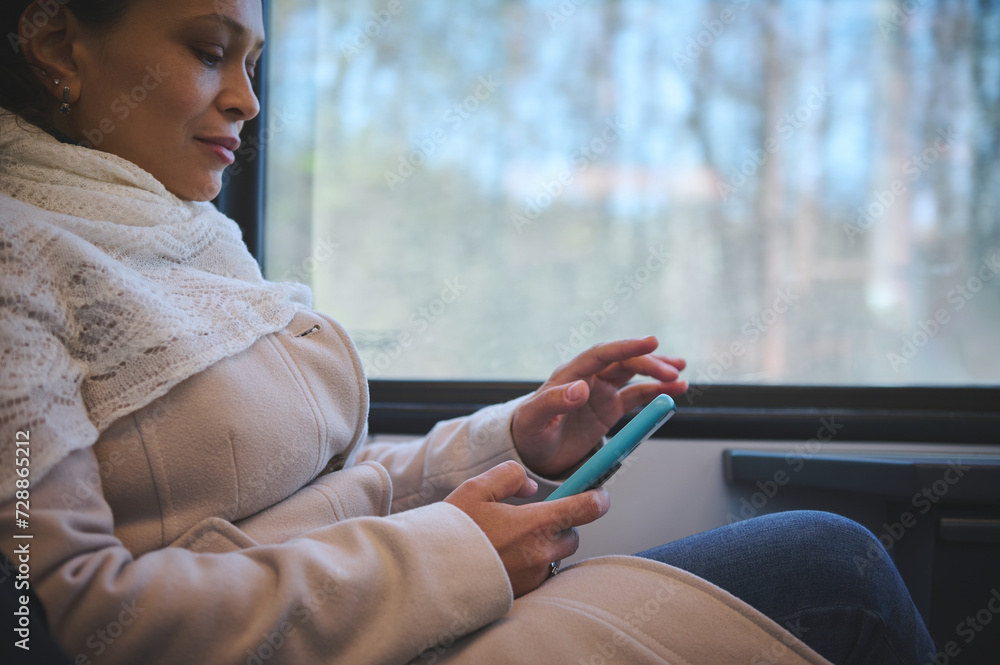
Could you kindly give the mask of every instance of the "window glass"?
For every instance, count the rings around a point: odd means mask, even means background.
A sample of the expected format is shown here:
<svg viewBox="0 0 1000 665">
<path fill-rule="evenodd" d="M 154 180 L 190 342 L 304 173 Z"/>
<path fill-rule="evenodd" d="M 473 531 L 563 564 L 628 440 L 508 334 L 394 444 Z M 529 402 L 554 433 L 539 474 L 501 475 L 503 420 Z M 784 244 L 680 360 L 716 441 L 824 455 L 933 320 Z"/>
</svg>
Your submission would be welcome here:
<svg viewBox="0 0 1000 665">
<path fill-rule="evenodd" d="M 268 279 L 304 281 L 312 287 L 315 307 L 339 319 L 355 338 L 371 378 L 540 379 L 575 353 L 600 341 L 656 333 L 662 350 L 688 358 L 691 380 L 703 383 L 882 385 L 1000 384 L 1000 11 L 995 3 L 854 1 L 714 2 L 472 0 L 463 2 L 284 0 L 271 6 L 265 271 Z"/>
</svg>

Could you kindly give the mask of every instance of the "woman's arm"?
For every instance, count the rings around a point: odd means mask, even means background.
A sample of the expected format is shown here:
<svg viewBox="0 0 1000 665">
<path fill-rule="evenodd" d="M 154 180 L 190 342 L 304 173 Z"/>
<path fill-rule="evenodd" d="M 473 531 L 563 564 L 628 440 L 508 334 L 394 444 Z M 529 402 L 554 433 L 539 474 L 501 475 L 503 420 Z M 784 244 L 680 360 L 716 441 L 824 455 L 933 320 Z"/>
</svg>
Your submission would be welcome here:
<svg viewBox="0 0 1000 665">
<path fill-rule="evenodd" d="M 512 604 L 512 591 L 503 563 L 483 531 L 460 508 L 444 503 L 385 518 L 356 518 L 318 529 L 281 545 L 249 547 L 220 554 L 197 553 L 178 548 L 164 548 L 135 558 L 114 536 L 111 510 L 99 491 L 77 492 L 77 480 L 97 473 L 97 460 L 91 449 L 72 452 L 31 489 L 29 529 L 16 529 L 14 501 L 0 506 L 0 539 L 5 543 L 28 543 L 31 585 L 44 604 L 54 636 L 77 663 L 233 663 L 406 662 L 439 641 L 453 640 L 505 614 Z M 12 533 L 31 534 L 34 538 L 14 541 Z"/>
<path fill-rule="evenodd" d="M 376 460 L 385 466 L 393 480 L 393 513 L 441 500 L 464 481 L 508 459 L 522 464 L 540 489 L 535 499 L 546 498 L 559 484 L 548 479 L 568 473 L 597 446 L 611 427 L 629 410 L 646 404 L 661 391 L 676 396 L 687 390 L 687 383 L 678 377 L 685 366 L 683 359 L 652 354 L 659 342 L 653 337 L 594 345 L 554 371 L 551 377 L 535 392 L 507 403 L 482 409 L 471 416 L 440 422 L 424 437 L 411 442 L 368 444 L 359 453 L 359 460 Z M 650 376 L 653 382 L 629 383 L 637 375 Z"/>
<path fill-rule="evenodd" d="M 463 482 L 476 476 L 505 461 L 514 461 L 521 463 L 511 435 L 511 426 L 514 413 L 525 397 L 509 402 L 484 408 L 469 416 L 440 422 L 425 436 L 411 441 L 370 443 L 359 450 L 358 461 L 377 461 L 387 469 L 393 484 L 392 512 L 396 513 L 442 500 Z M 559 485 L 529 472 L 528 476 L 540 486 L 535 499 L 544 498 Z"/>
</svg>

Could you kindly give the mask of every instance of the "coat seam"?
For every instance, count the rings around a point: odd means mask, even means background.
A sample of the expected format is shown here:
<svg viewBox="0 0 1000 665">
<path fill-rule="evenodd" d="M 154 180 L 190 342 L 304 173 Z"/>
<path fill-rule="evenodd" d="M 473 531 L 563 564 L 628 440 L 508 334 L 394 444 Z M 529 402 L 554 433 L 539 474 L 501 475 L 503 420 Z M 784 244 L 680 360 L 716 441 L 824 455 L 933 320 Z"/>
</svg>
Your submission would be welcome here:
<svg viewBox="0 0 1000 665">
<path fill-rule="evenodd" d="M 164 513 L 164 509 L 160 485 L 157 480 L 157 475 L 152 463 L 150 447 L 147 444 L 139 424 L 136 412 L 132 412 L 131 416 L 138 437 L 142 445 L 147 466 L 149 470 L 160 518 L 159 523 L 161 535 L 160 547 L 167 546 L 166 525 L 166 517 Z M 169 495 L 169 483 L 165 473 L 163 481 L 165 486 L 162 490 Z"/>
<path fill-rule="evenodd" d="M 327 443 L 330 435 L 328 424 L 322 414 L 318 399 L 301 374 L 296 364 L 290 358 L 287 351 L 282 345 L 278 344 L 276 339 L 268 337 L 268 340 L 285 366 L 290 376 L 302 395 L 307 401 L 317 430 L 316 453 L 316 462 L 310 477 L 315 477 L 324 467 L 326 463 L 324 459 L 324 449 L 328 449 Z"/>
<path fill-rule="evenodd" d="M 334 522 L 339 522 L 344 520 L 347 516 L 346 511 L 342 510 L 338 511 L 337 507 L 333 502 L 332 498 L 324 489 L 320 489 L 320 487 L 314 486 L 308 486 L 304 489 L 312 490 L 318 492 L 326 501 L 328 503 L 333 514 Z M 338 495 L 337 500 L 343 507 Z"/>
<path fill-rule="evenodd" d="M 352 455 L 356 454 L 364 444 L 363 439 L 366 433 L 370 403 L 370 398 L 364 365 L 357 348 L 344 328 L 333 319 L 318 312 L 310 312 L 318 318 L 326 319 L 341 345 L 345 353 L 349 357 L 354 368 L 355 382 L 360 404 L 352 438 L 347 447 L 352 450 Z"/>
<path fill-rule="evenodd" d="M 543 598 L 532 598 L 528 595 L 521 599 L 522 602 L 540 604 L 575 612 L 596 621 L 600 621 L 614 631 L 629 634 L 629 629 L 649 640 L 667 654 L 670 663 L 677 662 L 687 665 L 692 665 L 689 661 L 675 652 L 655 637 L 615 615 L 588 604 L 564 598 L 547 597 Z M 636 643 L 640 644 L 647 650 L 652 651 L 646 643 L 635 640 Z"/>
</svg>

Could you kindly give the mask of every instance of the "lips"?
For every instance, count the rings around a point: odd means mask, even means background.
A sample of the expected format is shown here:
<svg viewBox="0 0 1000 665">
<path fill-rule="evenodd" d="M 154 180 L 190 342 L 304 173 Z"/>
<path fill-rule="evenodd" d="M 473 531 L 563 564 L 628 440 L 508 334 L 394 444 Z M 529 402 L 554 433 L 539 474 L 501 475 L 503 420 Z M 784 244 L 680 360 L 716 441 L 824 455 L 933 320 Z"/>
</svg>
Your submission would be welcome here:
<svg viewBox="0 0 1000 665">
<path fill-rule="evenodd" d="M 221 136 L 216 137 L 197 137 L 200 141 L 219 145 L 229 150 L 235 152 L 241 144 L 239 137 Z"/>
<path fill-rule="evenodd" d="M 211 153 L 227 165 L 232 164 L 235 160 L 235 151 L 241 143 L 238 137 L 224 136 L 213 136 L 211 137 L 196 137 L 196 140 L 204 146 Z"/>
</svg>

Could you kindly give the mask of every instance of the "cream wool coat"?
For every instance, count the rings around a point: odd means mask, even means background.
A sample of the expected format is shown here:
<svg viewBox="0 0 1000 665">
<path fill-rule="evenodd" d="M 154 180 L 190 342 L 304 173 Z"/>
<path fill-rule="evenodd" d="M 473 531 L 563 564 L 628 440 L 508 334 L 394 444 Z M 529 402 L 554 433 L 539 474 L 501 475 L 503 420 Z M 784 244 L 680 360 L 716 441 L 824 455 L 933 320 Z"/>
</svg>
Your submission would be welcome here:
<svg viewBox="0 0 1000 665">
<path fill-rule="evenodd" d="M 438 501 L 463 481 L 505 460 L 518 460 L 509 432 L 514 403 L 487 408 L 469 417 L 440 423 L 428 436 L 408 444 L 366 444 L 367 386 L 358 354 L 343 328 L 325 316 L 301 310 L 286 328 L 181 383 L 156 402 L 112 424 L 93 448 L 72 453 L 31 489 L 31 582 L 44 604 L 53 633 L 77 663 L 183 664 L 468 663 L 822 664 L 827 662 L 781 627 L 726 592 L 686 572 L 654 562 L 623 556 L 598 558 L 569 567 L 531 593 L 515 601 L 501 561 L 482 531 L 461 510 Z M 12 543 L 13 504 L 0 508 L 0 539 Z M 556 484 L 537 477 L 544 497 Z"/>
</svg>

